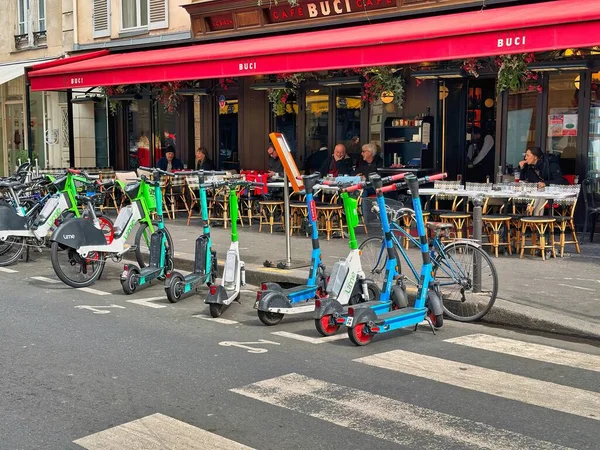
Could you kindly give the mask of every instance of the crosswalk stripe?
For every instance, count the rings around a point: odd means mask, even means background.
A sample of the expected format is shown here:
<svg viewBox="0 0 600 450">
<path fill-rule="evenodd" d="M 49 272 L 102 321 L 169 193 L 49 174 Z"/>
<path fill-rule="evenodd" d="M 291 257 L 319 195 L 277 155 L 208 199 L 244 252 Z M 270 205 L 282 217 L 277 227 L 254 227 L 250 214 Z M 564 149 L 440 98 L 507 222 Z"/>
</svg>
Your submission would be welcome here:
<svg viewBox="0 0 600 450">
<path fill-rule="evenodd" d="M 252 450 L 251 448 L 226 438 L 209 432 L 162 414 L 155 414 L 120 425 L 85 437 L 74 441 L 74 443 L 88 450 L 162 450 L 166 449 L 175 450 Z"/>
<path fill-rule="evenodd" d="M 495 370 L 401 350 L 394 350 L 387 352 L 356 359 L 354 361 L 439 382 L 496 396 L 596 420 L 600 420 L 600 393 L 570 387 Z"/>
<path fill-rule="evenodd" d="M 0 272 L 11 273 L 18 273 L 18 271 L 16 270 L 11 269 L 3 267 L 0 267 Z"/>
<path fill-rule="evenodd" d="M 56 284 L 60 283 L 60 280 L 53 279 L 41 276 L 33 276 L 35 277 L 31 277 L 31 279 L 44 282 L 51 284 Z"/>
<path fill-rule="evenodd" d="M 239 323 L 238 321 L 222 318 L 214 318 L 211 316 L 204 314 L 197 314 L 192 316 L 192 317 L 201 319 L 218 323 L 229 325 L 237 324 Z"/>
<path fill-rule="evenodd" d="M 563 449 L 563 447 L 506 430 L 500 429 L 478 422 L 454 416 L 356 389 L 308 377 L 294 373 L 257 382 L 231 391 L 247 397 L 323 420 L 346 428 L 379 438 L 410 448 L 429 449 L 436 450 L 443 447 L 434 436 L 448 440 L 469 448 L 478 448 L 512 450 L 523 449 Z"/>
<path fill-rule="evenodd" d="M 85 288 L 79 288 L 76 290 L 102 296 L 111 295 L 109 292 L 102 291 L 87 287 L 83 287 Z"/>
<path fill-rule="evenodd" d="M 155 297 L 143 299 L 130 300 L 126 300 L 127 302 L 137 304 L 139 305 L 157 309 L 160 308 L 164 308 L 168 306 L 166 305 L 153 303 L 154 301 L 161 300 L 166 300 L 166 296 L 163 296 L 159 297 Z"/>
<path fill-rule="evenodd" d="M 486 350 L 543 362 L 600 372 L 600 356 L 566 350 L 549 346 L 526 342 L 483 334 L 473 334 L 444 340 L 444 342 L 452 343 L 469 347 Z"/>
<path fill-rule="evenodd" d="M 320 344 L 324 343 L 338 340 L 347 339 L 347 334 L 340 334 L 331 336 L 321 337 L 317 338 L 284 331 L 280 331 L 276 332 L 272 332 L 271 334 L 301 341 L 306 342 L 313 344 Z"/>
</svg>

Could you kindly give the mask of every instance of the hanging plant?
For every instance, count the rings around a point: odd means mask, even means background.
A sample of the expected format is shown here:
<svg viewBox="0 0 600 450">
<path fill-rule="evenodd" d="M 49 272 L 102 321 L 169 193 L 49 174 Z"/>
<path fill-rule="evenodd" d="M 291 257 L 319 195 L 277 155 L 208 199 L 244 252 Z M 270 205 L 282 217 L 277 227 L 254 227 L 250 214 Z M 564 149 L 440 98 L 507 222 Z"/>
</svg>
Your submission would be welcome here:
<svg viewBox="0 0 600 450">
<path fill-rule="evenodd" d="M 539 83 L 539 75 L 535 72 L 531 71 L 528 66 L 530 63 L 535 62 L 535 56 L 530 52 L 525 54 L 501 55 L 496 58 L 496 64 L 498 68 L 497 91 L 501 92 L 508 89 L 515 91 L 521 91 L 525 90 L 532 91 L 536 90 L 541 93 L 543 88 Z"/>
<path fill-rule="evenodd" d="M 268 97 L 273 106 L 272 108 L 273 112 L 276 116 L 283 116 L 286 112 L 286 105 L 288 102 L 296 99 L 299 89 L 301 83 L 306 80 L 306 74 L 302 73 L 294 73 L 290 74 L 277 74 L 277 81 L 283 82 L 287 83 L 285 88 L 271 89 L 268 92 Z"/>
<path fill-rule="evenodd" d="M 480 69 L 483 67 L 478 61 L 476 58 L 471 58 L 463 61 L 463 63 L 461 67 L 461 69 L 469 75 L 478 78 Z"/>
<path fill-rule="evenodd" d="M 178 81 L 170 81 L 172 82 L 159 83 L 155 83 L 151 85 L 153 91 L 156 91 L 156 96 L 159 102 L 162 104 L 164 111 L 170 114 L 177 111 L 177 108 L 183 99 L 181 95 L 177 94 L 177 90 L 182 88 L 182 82 Z"/>
<path fill-rule="evenodd" d="M 229 86 L 235 83 L 235 80 L 232 78 L 219 78 L 219 84 L 222 89 L 226 91 L 227 91 Z"/>
<path fill-rule="evenodd" d="M 363 84 L 364 91 L 362 97 L 363 100 L 371 103 L 380 98 L 382 93 L 387 92 L 393 93 L 394 97 L 394 102 L 400 107 L 402 107 L 404 100 L 405 85 L 399 68 L 391 66 L 379 66 L 357 69 L 350 69 L 347 73 L 353 72 L 362 75 L 365 80 Z"/>
<path fill-rule="evenodd" d="M 101 86 L 100 89 L 103 94 L 106 98 L 108 103 L 109 111 L 111 115 L 116 115 L 119 103 L 118 101 L 110 99 L 110 96 L 121 95 L 125 93 L 125 86 L 121 85 L 115 86 Z"/>
</svg>

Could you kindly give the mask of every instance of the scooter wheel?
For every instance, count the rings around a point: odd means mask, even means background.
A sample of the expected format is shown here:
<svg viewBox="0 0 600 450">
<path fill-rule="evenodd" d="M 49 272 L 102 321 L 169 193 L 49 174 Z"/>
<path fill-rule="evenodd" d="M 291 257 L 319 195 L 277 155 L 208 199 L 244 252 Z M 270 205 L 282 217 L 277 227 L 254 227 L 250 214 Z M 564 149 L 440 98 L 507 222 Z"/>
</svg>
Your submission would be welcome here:
<svg viewBox="0 0 600 450">
<path fill-rule="evenodd" d="M 428 316 L 432 323 L 435 329 L 440 328 L 443 326 L 443 314 L 438 315 L 434 315 L 433 312 L 429 311 Z"/>
<path fill-rule="evenodd" d="M 365 323 L 360 323 L 348 329 L 348 336 L 352 343 L 358 346 L 363 346 L 369 344 L 373 338 L 374 334 L 367 330 L 367 327 Z"/>
<path fill-rule="evenodd" d="M 277 325 L 283 318 L 284 314 L 258 310 L 258 316 L 261 322 L 266 325 L 269 326 Z"/>
<path fill-rule="evenodd" d="M 168 285 L 165 288 L 168 300 L 172 303 L 176 303 L 182 298 L 184 291 L 184 277 L 180 274 L 175 272 L 170 276 Z"/>
<path fill-rule="evenodd" d="M 124 293 L 128 295 L 134 294 L 138 286 L 139 275 L 140 271 L 136 268 L 130 268 L 128 273 L 126 279 L 122 280 L 121 282 Z"/>
<path fill-rule="evenodd" d="M 211 317 L 216 318 L 220 316 L 225 310 L 227 307 L 227 305 L 215 303 L 210 303 L 209 305 L 209 309 Z"/>
<path fill-rule="evenodd" d="M 319 334 L 323 336 L 331 336 L 337 333 L 340 327 L 340 326 L 335 323 L 332 315 L 324 315 L 319 319 L 315 319 L 315 326 Z"/>
</svg>

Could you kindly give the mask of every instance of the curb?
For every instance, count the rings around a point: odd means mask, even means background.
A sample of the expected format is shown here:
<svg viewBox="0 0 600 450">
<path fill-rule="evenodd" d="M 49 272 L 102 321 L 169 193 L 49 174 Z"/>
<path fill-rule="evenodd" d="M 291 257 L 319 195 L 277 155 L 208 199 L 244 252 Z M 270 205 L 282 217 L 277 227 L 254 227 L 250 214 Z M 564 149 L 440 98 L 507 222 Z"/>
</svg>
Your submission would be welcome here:
<svg viewBox="0 0 600 450">
<path fill-rule="evenodd" d="M 497 298 L 490 312 L 483 318 L 481 322 L 532 331 L 541 332 L 587 339 L 600 340 L 600 330 L 595 324 L 574 318 L 549 312 L 503 299 Z M 298 276 L 295 270 L 285 270 L 274 268 L 265 268 L 253 264 L 246 266 L 246 283 L 258 286 L 263 282 L 284 282 L 302 284 L 306 282 L 306 277 Z M 175 268 L 193 272 L 194 261 L 186 258 L 175 257 Z M 219 260 L 218 267 L 219 275 L 223 270 L 223 263 Z"/>
</svg>

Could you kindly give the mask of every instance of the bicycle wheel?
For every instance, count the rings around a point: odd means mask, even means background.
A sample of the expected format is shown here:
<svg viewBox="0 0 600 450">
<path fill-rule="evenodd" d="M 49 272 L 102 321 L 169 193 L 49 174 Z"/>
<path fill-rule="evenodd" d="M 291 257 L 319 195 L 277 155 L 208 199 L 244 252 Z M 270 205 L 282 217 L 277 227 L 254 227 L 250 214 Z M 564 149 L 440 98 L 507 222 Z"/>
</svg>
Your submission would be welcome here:
<svg viewBox="0 0 600 450">
<path fill-rule="evenodd" d="M 21 256 L 24 250 L 25 241 L 23 237 L 18 237 L 10 236 L 4 241 L 0 241 L 0 266 L 8 266 L 16 263 Z"/>
<path fill-rule="evenodd" d="M 386 267 L 388 259 L 387 250 L 384 245 L 383 238 L 379 237 L 373 237 L 367 239 L 360 244 L 359 249 L 361 252 L 361 264 L 365 273 L 365 277 L 375 282 L 376 286 L 382 286 L 386 275 Z M 400 275 L 402 271 L 401 262 L 395 247 L 394 246 L 393 250 L 397 264 L 397 271 Z"/>
<path fill-rule="evenodd" d="M 443 308 L 446 315 L 455 320 L 463 322 L 471 322 L 479 320 L 489 312 L 495 301 L 498 289 L 498 278 L 496 269 L 490 257 L 478 246 L 469 242 L 457 242 L 446 245 L 443 250 L 445 255 L 439 253 L 434 262 L 434 273 L 435 281 L 439 288 L 443 303 Z M 477 265 L 479 269 L 479 277 L 474 270 Z"/>
<path fill-rule="evenodd" d="M 61 249 L 59 242 L 53 241 L 51 247 L 51 261 L 54 271 L 61 281 L 70 286 L 76 288 L 88 287 L 96 281 L 100 275 L 102 271 L 104 263 L 104 254 L 93 252 L 86 258 L 82 258 L 75 249 L 68 247 Z"/>
<path fill-rule="evenodd" d="M 151 234 L 146 223 L 140 223 L 139 227 L 136 233 L 134 243 L 136 247 L 135 252 L 136 260 L 140 268 L 146 267 L 149 263 L 150 251 L 149 252 Z M 172 260 L 174 257 L 174 248 L 172 238 L 166 226 L 164 229 L 167 235 L 167 251 Z M 158 224 L 153 222 L 153 226 L 155 230 L 158 228 Z"/>
</svg>

